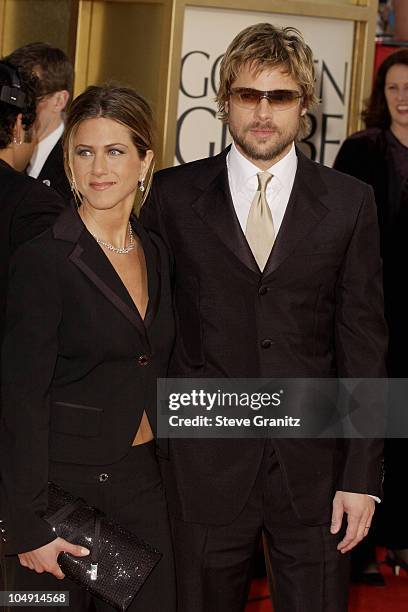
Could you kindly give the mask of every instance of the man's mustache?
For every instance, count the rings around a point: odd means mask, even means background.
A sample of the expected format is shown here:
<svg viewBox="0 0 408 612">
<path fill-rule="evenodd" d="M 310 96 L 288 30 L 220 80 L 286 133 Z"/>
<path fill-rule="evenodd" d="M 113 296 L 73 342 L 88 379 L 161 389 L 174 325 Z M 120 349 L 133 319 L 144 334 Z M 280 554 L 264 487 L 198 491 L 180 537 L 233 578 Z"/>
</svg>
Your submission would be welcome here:
<svg viewBox="0 0 408 612">
<path fill-rule="evenodd" d="M 270 122 L 260 123 L 262 122 L 255 122 L 250 124 L 246 127 L 246 131 L 253 130 L 265 130 L 272 131 L 280 134 L 280 130 L 277 126 Z"/>
</svg>

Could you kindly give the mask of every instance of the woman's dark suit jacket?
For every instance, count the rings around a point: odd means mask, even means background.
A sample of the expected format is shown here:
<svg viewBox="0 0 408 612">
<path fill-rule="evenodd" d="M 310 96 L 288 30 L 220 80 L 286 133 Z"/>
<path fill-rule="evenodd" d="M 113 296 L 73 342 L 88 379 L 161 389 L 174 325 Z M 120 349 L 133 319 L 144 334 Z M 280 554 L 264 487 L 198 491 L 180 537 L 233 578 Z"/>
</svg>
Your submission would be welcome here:
<svg viewBox="0 0 408 612">
<path fill-rule="evenodd" d="M 392 159 L 386 131 L 379 128 L 369 128 L 352 135 L 344 141 L 336 157 L 333 167 L 338 170 L 355 177 L 372 186 L 374 190 L 382 239 L 384 239 L 384 233 L 392 208 L 390 200 L 394 199 L 391 195 L 391 179 L 394 173 L 392 166 Z"/>
<path fill-rule="evenodd" d="M 384 288 L 385 312 L 390 334 L 388 357 L 388 374 L 393 377 L 407 377 L 406 350 L 408 340 L 408 299 L 403 288 L 403 277 L 408 255 L 408 180 L 402 181 L 398 175 L 395 157 L 395 148 L 402 158 L 400 162 L 408 168 L 408 148 L 404 148 L 401 144 L 396 145 L 396 139 L 389 131 L 378 128 L 370 128 L 354 134 L 344 141 L 335 160 L 334 168 L 357 178 L 371 185 L 374 190 L 380 227 L 381 247 L 384 266 Z"/>
<path fill-rule="evenodd" d="M 52 228 L 19 249 L 11 266 L 7 324 L 3 353 L 3 416 L 1 434 L 2 497 L 7 534 L 6 553 L 13 554 L 34 549 L 52 540 L 55 536 L 41 516 L 47 505 L 48 461 L 92 465 L 110 464 L 124 457 L 132 443 L 145 409 L 154 430 L 156 406 L 155 398 L 156 378 L 166 375 L 167 364 L 173 341 L 173 323 L 168 260 L 164 245 L 154 234 L 148 234 L 134 218 L 132 224 L 143 245 L 148 273 L 149 302 L 144 323 L 125 288 L 105 254 L 84 226 L 75 209 L 66 209 Z"/>
</svg>

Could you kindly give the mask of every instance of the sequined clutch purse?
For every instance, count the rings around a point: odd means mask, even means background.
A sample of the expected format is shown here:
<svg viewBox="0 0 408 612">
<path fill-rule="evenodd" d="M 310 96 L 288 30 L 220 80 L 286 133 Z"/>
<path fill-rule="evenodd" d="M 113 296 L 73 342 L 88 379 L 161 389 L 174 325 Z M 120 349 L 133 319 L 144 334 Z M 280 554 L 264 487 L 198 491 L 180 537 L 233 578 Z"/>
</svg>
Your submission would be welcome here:
<svg viewBox="0 0 408 612">
<path fill-rule="evenodd" d="M 58 536 L 72 543 L 87 547 L 91 552 L 87 557 L 75 557 L 67 553 L 61 553 L 57 559 L 62 570 L 68 577 L 95 596 L 120 611 L 126 610 L 161 557 L 161 553 L 129 531 L 123 528 L 117 523 L 108 519 L 102 512 L 86 504 L 84 500 L 75 497 L 52 483 L 48 484 L 48 508 L 44 518 L 53 528 Z"/>
</svg>

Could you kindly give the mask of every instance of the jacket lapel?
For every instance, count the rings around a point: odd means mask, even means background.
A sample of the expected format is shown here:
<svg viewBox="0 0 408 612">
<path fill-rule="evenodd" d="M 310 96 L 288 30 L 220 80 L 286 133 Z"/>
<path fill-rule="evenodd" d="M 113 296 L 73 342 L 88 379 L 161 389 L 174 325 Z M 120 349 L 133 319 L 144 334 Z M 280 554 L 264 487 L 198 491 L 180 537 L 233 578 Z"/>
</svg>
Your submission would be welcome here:
<svg viewBox="0 0 408 612">
<path fill-rule="evenodd" d="M 263 272 L 263 277 L 273 273 L 293 251 L 300 241 L 306 239 L 308 235 L 322 220 L 328 212 L 328 208 L 322 201 L 326 192 L 325 186 L 321 179 L 317 165 L 297 150 L 298 160 L 298 165 L 294 184 L 284 217 L 269 258 Z"/>
<path fill-rule="evenodd" d="M 145 325 L 129 294 L 106 255 L 86 229 L 76 211 L 71 208 L 63 212 L 54 227 L 54 236 L 59 239 L 67 240 L 74 243 L 74 247 L 69 256 L 69 260 L 78 267 L 113 306 L 118 309 L 121 313 L 138 331 L 143 338 L 148 342 Z M 146 250 L 147 236 L 143 235 L 142 243 L 145 250 L 145 255 L 149 278 L 149 303 L 151 292 L 153 292 L 153 306 L 157 300 L 157 270 L 154 270 L 154 264 L 152 258 L 151 245 Z M 139 226 L 137 232 L 139 236 Z"/>
<path fill-rule="evenodd" d="M 214 173 L 209 183 L 201 185 L 201 195 L 191 204 L 194 210 L 206 224 L 216 235 L 219 240 L 248 268 L 259 275 L 259 270 L 245 237 L 235 212 L 229 187 L 226 159 L 229 148 L 221 154 L 209 160 L 214 166 Z"/>
<path fill-rule="evenodd" d="M 160 271 L 161 267 L 159 254 L 159 250 L 155 246 L 151 238 L 136 217 L 132 215 L 131 220 L 133 230 L 138 236 L 142 244 L 144 252 L 147 270 L 148 284 L 148 303 L 143 324 L 143 328 L 149 328 L 155 318 L 159 305 L 161 290 L 161 285 L 160 281 L 161 277 Z M 132 301 L 133 309 L 137 311 Z M 126 290 L 126 295 L 131 299 Z"/>
<path fill-rule="evenodd" d="M 298 166 L 292 191 L 282 223 L 273 248 L 262 275 L 265 276 L 273 273 L 294 250 L 299 241 L 303 240 L 318 225 L 328 212 L 328 208 L 324 203 L 326 188 L 320 176 L 317 165 L 297 150 L 298 160 Z M 238 220 L 234 208 L 229 187 L 226 159 L 229 148 L 221 154 L 209 160 L 215 167 L 209 181 L 197 186 L 202 189 L 199 196 L 192 204 L 193 209 L 216 235 L 221 242 L 248 268 L 258 276 L 261 274 Z"/>
</svg>

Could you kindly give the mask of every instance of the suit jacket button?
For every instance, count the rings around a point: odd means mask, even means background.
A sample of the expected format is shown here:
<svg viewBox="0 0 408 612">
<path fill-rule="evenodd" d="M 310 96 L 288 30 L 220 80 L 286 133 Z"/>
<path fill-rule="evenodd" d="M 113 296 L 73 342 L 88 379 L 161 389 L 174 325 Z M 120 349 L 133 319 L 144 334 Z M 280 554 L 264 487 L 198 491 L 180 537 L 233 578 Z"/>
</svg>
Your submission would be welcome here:
<svg viewBox="0 0 408 612">
<path fill-rule="evenodd" d="M 106 482 L 108 480 L 109 476 L 107 473 L 101 473 L 98 478 L 99 480 L 99 482 Z"/>
<path fill-rule="evenodd" d="M 260 286 L 258 290 L 258 294 L 261 295 L 261 296 L 266 294 L 268 290 L 269 289 L 265 286 Z"/>
<path fill-rule="evenodd" d="M 265 339 L 261 341 L 261 347 L 265 349 L 267 349 L 271 347 L 272 343 L 273 342 L 269 339 Z"/>
<path fill-rule="evenodd" d="M 140 366 L 144 366 L 148 365 L 149 361 L 149 359 L 147 355 L 142 355 L 138 358 L 138 362 Z"/>
</svg>

